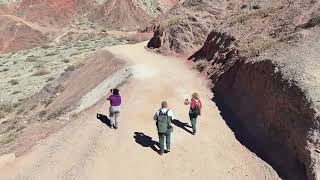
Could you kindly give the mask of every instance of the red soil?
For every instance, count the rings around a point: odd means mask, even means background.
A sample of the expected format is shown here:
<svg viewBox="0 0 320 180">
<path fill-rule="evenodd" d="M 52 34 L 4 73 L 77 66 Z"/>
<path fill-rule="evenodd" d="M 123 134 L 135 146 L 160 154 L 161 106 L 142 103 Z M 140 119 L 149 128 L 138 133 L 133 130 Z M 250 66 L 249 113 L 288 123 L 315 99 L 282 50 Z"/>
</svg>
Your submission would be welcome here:
<svg viewBox="0 0 320 180">
<path fill-rule="evenodd" d="M 13 52 L 17 51 L 34 47 L 43 45 L 47 40 L 46 36 L 43 35 L 40 31 L 36 30 L 21 22 L 6 16 L 0 16 L 0 53 L 4 53 Z"/>
<path fill-rule="evenodd" d="M 89 19 L 92 21 L 97 22 L 107 28 L 113 29 L 130 30 L 134 30 L 138 28 L 141 24 L 146 22 L 150 20 L 151 18 L 147 13 L 143 11 L 143 10 L 136 6 L 134 4 L 131 0 L 109 0 L 90 14 L 89 15 Z"/>
</svg>

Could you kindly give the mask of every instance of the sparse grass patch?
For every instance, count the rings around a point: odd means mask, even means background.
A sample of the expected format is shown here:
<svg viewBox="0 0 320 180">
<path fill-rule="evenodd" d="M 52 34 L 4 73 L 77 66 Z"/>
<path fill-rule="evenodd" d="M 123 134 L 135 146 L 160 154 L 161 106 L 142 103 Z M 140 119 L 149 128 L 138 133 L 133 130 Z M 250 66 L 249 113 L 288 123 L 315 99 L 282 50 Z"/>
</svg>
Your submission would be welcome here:
<svg viewBox="0 0 320 180">
<path fill-rule="evenodd" d="M 56 51 L 48 53 L 44 56 L 53 56 L 58 54 L 58 52 Z"/>
<path fill-rule="evenodd" d="M 51 104 L 54 100 L 55 99 L 51 97 L 51 98 L 46 99 L 44 102 L 45 107 L 46 107 Z"/>
<path fill-rule="evenodd" d="M 32 76 L 41 76 L 45 75 L 50 74 L 50 70 L 49 72 L 48 70 L 44 68 L 40 68 L 40 69 L 33 73 Z"/>
<path fill-rule="evenodd" d="M 19 84 L 18 80 L 14 79 L 11 80 L 7 82 L 11 84 L 11 85 L 15 85 Z"/>
<path fill-rule="evenodd" d="M 199 72 L 203 72 L 206 67 L 207 67 L 208 63 L 208 61 L 204 60 L 200 60 L 195 63 L 195 67 Z"/>
<path fill-rule="evenodd" d="M 21 91 L 16 91 L 12 92 L 12 95 L 15 95 L 21 93 Z"/>
<path fill-rule="evenodd" d="M 43 49 L 47 49 L 51 47 L 50 45 L 46 45 L 42 46 Z"/>
<path fill-rule="evenodd" d="M 1 104 L 0 107 L 0 111 L 4 112 L 5 113 L 9 113 L 13 111 L 13 109 L 12 105 L 8 104 Z"/>
<path fill-rule="evenodd" d="M 2 142 L 1 140 L 1 144 L 8 144 L 16 139 L 15 138 L 11 133 L 10 135 L 6 137 Z"/>
<path fill-rule="evenodd" d="M 65 71 L 66 72 L 70 71 L 74 71 L 79 68 L 83 66 L 85 64 L 83 63 L 78 63 L 73 65 L 72 65 L 68 67 Z"/>
<path fill-rule="evenodd" d="M 35 104 L 29 109 L 31 110 L 33 110 L 39 105 Z"/>
<path fill-rule="evenodd" d="M 62 108 L 58 109 L 58 110 L 51 113 L 47 116 L 47 120 L 56 119 L 54 118 L 60 117 L 63 113 L 65 109 L 63 106 Z"/>
<path fill-rule="evenodd" d="M 16 130 L 16 132 L 22 131 L 25 127 L 26 126 L 19 126 Z"/>
<path fill-rule="evenodd" d="M 175 19 L 171 19 L 166 22 L 164 26 L 166 28 L 168 28 L 176 25 L 180 23 L 182 21 L 178 18 L 173 18 Z"/>
<path fill-rule="evenodd" d="M 25 109 L 24 108 L 20 108 L 19 110 L 18 108 L 17 114 L 22 114 L 20 113 L 24 112 Z"/>
<path fill-rule="evenodd" d="M 0 112 L 0 119 L 6 118 L 5 117 L 5 113 L 1 111 Z M 2 121 L 1 125 L 3 123 Z"/>
<path fill-rule="evenodd" d="M 15 129 L 15 124 L 11 124 L 11 125 L 7 127 L 6 132 L 10 132 L 11 130 Z"/>
<path fill-rule="evenodd" d="M 36 62 L 37 60 L 38 59 L 34 56 L 31 56 L 27 57 L 26 61 L 29 62 Z"/>
<path fill-rule="evenodd" d="M 47 113 L 47 111 L 46 110 L 42 110 L 39 114 L 40 119 L 41 118 L 44 117 Z"/>
<path fill-rule="evenodd" d="M 267 49 L 271 48 L 272 47 L 276 44 L 277 40 L 273 39 L 269 37 L 262 37 L 258 35 L 250 38 L 249 42 L 241 46 L 243 48 L 239 49 L 242 51 L 242 55 L 246 57 L 252 57 L 257 56 L 262 52 Z"/>
</svg>

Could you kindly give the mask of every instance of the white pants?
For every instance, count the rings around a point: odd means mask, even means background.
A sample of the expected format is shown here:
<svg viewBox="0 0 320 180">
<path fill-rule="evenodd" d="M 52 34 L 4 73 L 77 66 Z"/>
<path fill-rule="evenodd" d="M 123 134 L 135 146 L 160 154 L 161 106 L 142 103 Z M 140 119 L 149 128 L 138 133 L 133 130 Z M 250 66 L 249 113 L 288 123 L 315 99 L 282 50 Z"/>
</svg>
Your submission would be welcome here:
<svg viewBox="0 0 320 180">
<path fill-rule="evenodd" d="M 110 125 L 113 126 L 118 127 L 119 125 L 119 121 L 120 107 L 118 106 L 110 106 L 109 110 L 110 120 Z"/>
</svg>

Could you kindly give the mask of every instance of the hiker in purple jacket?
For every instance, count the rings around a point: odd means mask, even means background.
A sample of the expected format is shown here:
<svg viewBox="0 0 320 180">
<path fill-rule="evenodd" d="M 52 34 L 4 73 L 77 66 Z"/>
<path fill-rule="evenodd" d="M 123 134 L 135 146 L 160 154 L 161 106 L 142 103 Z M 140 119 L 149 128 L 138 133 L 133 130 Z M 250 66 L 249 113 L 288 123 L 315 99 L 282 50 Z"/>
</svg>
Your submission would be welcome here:
<svg viewBox="0 0 320 180">
<path fill-rule="evenodd" d="M 108 97 L 107 101 L 108 99 L 110 102 L 110 106 L 109 110 L 110 116 L 110 128 L 118 129 L 119 123 L 119 119 L 120 110 L 121 100 L 121 96 L 119 94 L 119 90 L 117 89 L 111 89 L 108 95 L 111 94 L 113 94 Z"/>
</svg>

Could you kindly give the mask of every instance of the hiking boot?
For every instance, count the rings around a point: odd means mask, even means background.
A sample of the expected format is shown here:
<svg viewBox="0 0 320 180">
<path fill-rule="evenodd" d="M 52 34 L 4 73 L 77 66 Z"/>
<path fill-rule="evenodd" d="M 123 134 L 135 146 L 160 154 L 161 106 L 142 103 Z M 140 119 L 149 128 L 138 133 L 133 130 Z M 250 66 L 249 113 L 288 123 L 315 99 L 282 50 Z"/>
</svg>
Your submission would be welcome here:
<svg viewBox="0 0 320 180">
<path fill-rule="evenodd" d="M 118 129 L 118 127 L 116 126 L 114 126 L 114 129 Z"/>
<path fill-rule="evenodd" d="M 196 132 L 192 132 L 192 135 L 196 135 Z"/>
</svg>

